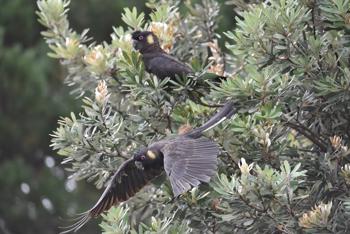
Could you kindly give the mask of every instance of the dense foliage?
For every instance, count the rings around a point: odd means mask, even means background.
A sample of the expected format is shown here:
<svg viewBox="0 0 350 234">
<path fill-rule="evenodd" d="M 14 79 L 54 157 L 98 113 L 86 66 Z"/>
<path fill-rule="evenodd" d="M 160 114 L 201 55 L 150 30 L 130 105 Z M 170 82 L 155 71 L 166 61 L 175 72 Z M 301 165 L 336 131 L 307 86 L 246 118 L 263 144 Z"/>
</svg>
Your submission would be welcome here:
<svg viewBox="0 0 350 234">
<path fill-rule="evenodd" d="M 38 23 L 35 12 L 37 8 L 36 1 L 20 0 L 2 0 L 0 11 L 0 189 L 0 234 L 16 234 L 20 233 L 33 234 L 39 233 L 52 234 L 57 234 L 69 207 L 86 207 L 99 195 L 99 191 L 92 185 L 83 182 L 77 187 L 75 181 L 67 179 L 67 174 L 59 164 L 60 160 L 49 146 L 51 138 L 49 134 L 57 127 L 57 120 L 60 115 L 66 115 L 73 111 L 78 111 L 81 104 L 80 100 L 69 94 L 69 87 L 65 86 L 62 81 L 66 73 L 65 69 L 60 65 L 58 61 L 47 57 L 48 48 L 39 32 L 44 28 Z M 73 1 L 70 8 L 78 13 L 70 16 L 70 20 L 76 29 L 99 21 L 89 16 L 103 14 L 103 25 L 95 25 L 90 34 L 99 40 L 108 39 L 112 26 L 120 16 L 122 8 L 139 2 L 138 9 L 143 9 L 143 4 L 136 0 L 121 1 L 105 0 L 103 5 L 94 0 Z M 85 233 L 96 233 L 100 228 L 95 222 Z"/>
<path fill-rule="evenodd" d="M 237 107 L 237 114 L 231 120 L 207 134 L 223 146 L 218 175 L 210 184 L 195 188 L 178 199 L 173 200 L 169 184 L 156 181 L 125 204 L 110 210 L 101 225 L 104 233 L 117 233 L 129 231 L 133 233 L 183 233 L 193 231 L 226 233 L 237 232 L 295 233 L 300 232 L 344 233 L 349 232 L 350 201 L 349 197 L 350 169 L 348 148 L 350 119 L 348 101 L 350 97 L 349 43 L 350 3 L 345 0 L 323 1 L 287 0 L 277 1 L 226 1 L 234 7 L 235 27 L 221 35 L 215 31 L 221 6 L 215 1 L 207 0 L 195 5 L 187 1 L 182 5 L 174 1 L 148 1 L 147 6 L 153 11 L 147 18 L 135 8 L 125 8 L 122 19 L 126 26 L 116 26 L 111 36 L 111 43 L 95 43 L 88 36 L 88 30 L 79 33 L 71 29 L 67 17 L 69 0 L 38 0 L 38 20 L 48 29 L 42 33 L 52 51 L 49 55 L 60 60 L 69 72 L 65 82 L 74 88 L 73 95 L 83 96 L 83 112 L 60 119 L 58 128 L 52 135 L 52 147 L 57 150 L 75 179 L 86 179 L 95 183 L 101 189 L 116 168 L 138 148 L 170 134 L 175 134 L 181 124 L 200 125 L 214 109 L 209 104 L 233 100 Z M 163 48 L 192 66 L 196 72 L 195 77 L 173 80 L 159 80 L 145 71 L 139 55 L 131 46 L 130 33 L 136 29 L 151 29 L 159 36 Z M 229 78 L 218 85 L 207 78 L 208 87 L 197 89 L 202 77 L 209 72 L 225 75 Z M 192 98 L 199 90 L 202 98 Z M 226 49 L 219 46 L 224 41 Z"/>
<path fill-rule="evenodd" d="M 53 62 L 48 60 L 44 48 L 46 47 L 39 34 L 40 28 L 36 22 L 35 5 L 28 1 L 17 0 L 13 1 L 2 1 L 0 12 L 0 131 L 0 185 L 1 189 L 0 198 L 0 233 L 26 233 L 30 234 L 42 231 L 46 233 L 54 233 L 52 228 L 60 224 L 56 217 L 65 215 L 65 196 L 73 197 L 64 188 L 65 179 L 62 169 L 54 168 L 54 159 L 50 156 L 49 139 L 48 135 L 56 121 L 56 116 L 71 111 L 74 106 L 72 102 L 73 98 L 68 96 L 62 87 L 60 78 L 54 74 L 61 69 L 56 68 Z M 46 166 L 45 160 L 50 160 L 50 167 Z M 21 31 L 15 24 L 21 25 Z"/>
</svg>

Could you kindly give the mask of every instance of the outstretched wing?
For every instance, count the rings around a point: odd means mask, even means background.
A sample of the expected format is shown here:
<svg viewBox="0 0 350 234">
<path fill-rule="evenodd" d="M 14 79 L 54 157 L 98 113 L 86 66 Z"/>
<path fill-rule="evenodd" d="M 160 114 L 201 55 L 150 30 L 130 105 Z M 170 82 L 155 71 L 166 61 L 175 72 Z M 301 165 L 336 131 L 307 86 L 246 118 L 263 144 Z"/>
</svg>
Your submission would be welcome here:
<svg viewBox="0 0 350 234">
<path fill-rule="evenodd" d="M 135 194 L 151 180 L 161 174 L 163 170 L 150 168 L 146 169 L 140 168 L 135 165 L 135 160 L 132 158 L 123 163 L 119 168 L 110 181 L 108 185 L 101 196 L 97 202 L 92 208 L 87 211 L 83 213 L 78 217 L 78 221 L 70 226 L 64 228 L 68 229 L 60 233 L 61 234 L 79 230 L 82 226 L 88 222 L 91 218 L 96 217 L 116 204 L 127 200 Z"/>
<path fill-rule="evenodd" d="M 216 173 L 217 165 L 217 157 L 219 153 L 219 148 L 216 143 L 204 137 L 196 139 L 185 137 L 179 137 L 179 138 L 166 145 L 162 150 L 164 157 L 164 168 L 170 180 L 174 195 L 177 196 L 189 190 L 193 186 L 197 186 L 202 182 L 209 182 L 211 177 Z"/>
<path fill-rule="evenodd" d="M 145 64 L 149 72 L 154 73 L 157 77 L 162 78 L 168 77 L 172 78 L 175 78 L 175 75 L 182 76 L 186 75 L 193 72 L 191 68 L 187 65 L 177 60 L 171 56 L 167 54 L 163 53 L 159 53 L 158 55 L 153 57 L 154 58 L 150 58 L 147 64 Z"/>
</svg>

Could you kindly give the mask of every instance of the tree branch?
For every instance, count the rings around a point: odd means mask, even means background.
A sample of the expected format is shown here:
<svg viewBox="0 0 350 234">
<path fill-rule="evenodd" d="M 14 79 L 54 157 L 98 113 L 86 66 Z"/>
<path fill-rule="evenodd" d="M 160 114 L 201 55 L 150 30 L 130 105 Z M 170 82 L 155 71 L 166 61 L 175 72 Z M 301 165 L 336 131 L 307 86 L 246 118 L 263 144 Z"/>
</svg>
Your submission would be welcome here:
<svg viewBox="0 0 350 234">
<path fill-rule="evenodd" d="M 322 152 L 327 152 L 327 143 L 325 142 L 320 138 L 316 136 L 313 132 L 306 127 L 300 124 L 298 124 L 287 121 L 285 124 L 287 126 L 297 131 L 301 134 L 307 138 L 320 148 Z"/>
</svg>

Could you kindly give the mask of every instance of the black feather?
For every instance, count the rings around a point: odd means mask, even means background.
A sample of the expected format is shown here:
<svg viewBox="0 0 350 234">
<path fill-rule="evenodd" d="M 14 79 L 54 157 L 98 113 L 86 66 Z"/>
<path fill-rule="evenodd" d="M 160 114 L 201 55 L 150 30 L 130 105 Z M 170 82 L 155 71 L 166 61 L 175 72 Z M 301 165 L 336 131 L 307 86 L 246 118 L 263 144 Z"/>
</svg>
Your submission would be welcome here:
<svg viewBox="0 0 350 234">
<path fill-rule="evenodd" d="M 224 120 L 232 116 L 233 112 L 233 104 L 229 102 L 223 108 L 201 127 L 193 130 L 186 134 L 177 136 L 172 139 L 167 139 L 156 142 L 136 153 L 134 157 L 125 161 L 119 168 L 112 177 L 108 185 L 99 199 L 92 208 L 78 216 L 75 223 L 67 227 L 62 233 L 75 232 L 78 230 L 91 219 L 96 217 L 107 210 L 114 205 L 127 200 L 135 194 L 151 180 L 162 174 L 165 168 L 166 173 L 169 178 L 175 197 L 187 191 L 193 186 L 197 186 L 202 182 L 208 182 L 216 172 L 217 168 L 217 157 L 219 153 L 219 148 L 216 143 L 202 136 L 203 132 L 215 126 Z M 145 153 L 149 150 L 153 151 L 157 157 L 143 161 L 139 161 L 138 157 L 145 157 Z M 142 164 L 142 167 L 137 167 L 136 162 Z"/>
<path fill-rule="evenodd" d="M 157 176 L 161 174 L 163 170 L 162 168 L 154 168 L 151 170 L 144 170 L 137 168 L 135 164 L 135 160 L 132 158 L 123 163 L 119 168 L 110 181 L 100 198 L 94 206 L 89 210 L 83 213 L 78 217 L 78 221 L 71 225 L 63 228 L 67 230 L 60 233 L 76 232 L 78 230 L 92 218 L 96 217 L 107 210 L 114 205 L 120 202 L 128 200 L 132 196 L 148 183 L 149 179 Z"/>
<path fill-rule="evenodd" d="M 170 180 L 175 197 L 185 192 L 191 188 L 191 186 L 198 186 L 200 182 L 208 182 L 213 175 L 215 174 L 217 166 L 217 157 L 219 153 L 219 147 L 212 141 L 203 137 L 195 139 L 187 137 L 178 137 L 163 148 L 162 151 L 164 155 L 164 168 Z"/>
</svg>

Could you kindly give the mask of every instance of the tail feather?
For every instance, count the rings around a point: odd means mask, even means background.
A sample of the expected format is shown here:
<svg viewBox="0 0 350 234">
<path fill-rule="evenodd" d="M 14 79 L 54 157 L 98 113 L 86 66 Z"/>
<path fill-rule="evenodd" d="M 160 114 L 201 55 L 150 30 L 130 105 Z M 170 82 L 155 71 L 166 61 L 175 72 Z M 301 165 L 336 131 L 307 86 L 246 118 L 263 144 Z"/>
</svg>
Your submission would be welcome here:
<svg viewBox="0 0 350 234">
<path fill-rule="evenodd" d="M 205 124 L 198 128 L 194 129 L 186 134 L 186 136 L 194 138 L 197 138 L 201 136 L 203 132 L 207 131 L 221 123 L 223 121 L 230 118 L 234 113 L 234 106 L 233 102 L 229 101 L 221 108 L 219 112 L 218 112 L 205 123 Z"/>
<path fill-rule="evenodd" d="M 65 229 L 63 231 L 58 234 L 64 234 L 72 232 L 76 232 L 77 231 L 89 221 L 92 217 L 90 211 L 88 211 L 81 214 L 81 215 L 71 220 L 78 220 L 73 224 L 68 226 L 62 227 L 59 228 Z"/>
</svg>

